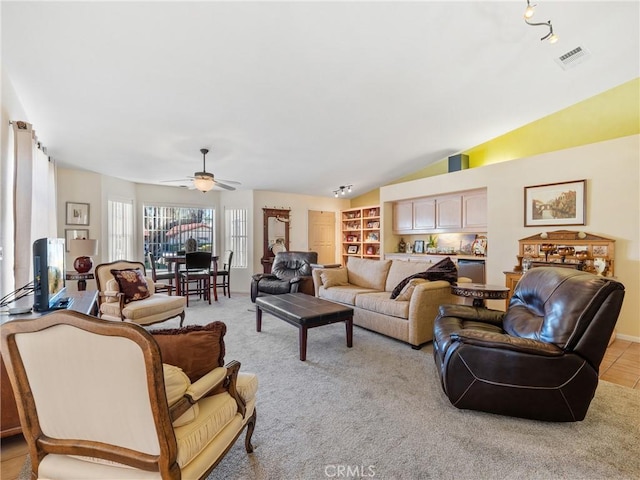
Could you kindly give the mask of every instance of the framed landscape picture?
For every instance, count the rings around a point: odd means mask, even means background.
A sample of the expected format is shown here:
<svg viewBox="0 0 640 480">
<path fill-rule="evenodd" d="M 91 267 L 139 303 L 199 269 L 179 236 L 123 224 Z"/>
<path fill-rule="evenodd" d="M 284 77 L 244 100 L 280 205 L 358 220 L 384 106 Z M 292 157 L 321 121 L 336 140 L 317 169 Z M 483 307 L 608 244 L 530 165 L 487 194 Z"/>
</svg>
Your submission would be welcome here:
<svg viewBox="0 0 640 480">
<path fill-rule="evenodd" d="M 537 226 L 586 225 L 586 180 L 575 181 L 524 187 L 524 227 Z"/>
</svg>

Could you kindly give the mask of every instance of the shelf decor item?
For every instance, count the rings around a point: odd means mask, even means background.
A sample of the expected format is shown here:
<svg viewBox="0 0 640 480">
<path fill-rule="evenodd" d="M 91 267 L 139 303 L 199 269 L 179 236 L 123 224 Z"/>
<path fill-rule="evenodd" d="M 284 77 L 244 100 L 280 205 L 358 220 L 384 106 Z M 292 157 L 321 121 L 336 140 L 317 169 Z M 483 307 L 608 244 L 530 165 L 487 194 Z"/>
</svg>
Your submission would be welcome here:
<svg viewBox="0 0 640 480">
<path fill-rule="evenodd" d="M 90 218 L 89 215 L 89 203 L 66 202 L 66 225 L 89 225 Z"/>
<path fill-rule="evenodd" d="M 347 253 L 350 254 L 357 254 L 358 252 L 359 246 L 357 245 L 349 245 L 347 249 Z"/>
<path fill-rule="evenodd" d="M 524 187 L 524 227 L 537 226 L 586 225 L 586 179 L 575 181 Z"/>
<path fill-rule="evenodd" d="M 414 250 L 413 248 L 414 253 L 424 253 L 424 240 L 416 240 L 414 243 Z"/>
</svg>

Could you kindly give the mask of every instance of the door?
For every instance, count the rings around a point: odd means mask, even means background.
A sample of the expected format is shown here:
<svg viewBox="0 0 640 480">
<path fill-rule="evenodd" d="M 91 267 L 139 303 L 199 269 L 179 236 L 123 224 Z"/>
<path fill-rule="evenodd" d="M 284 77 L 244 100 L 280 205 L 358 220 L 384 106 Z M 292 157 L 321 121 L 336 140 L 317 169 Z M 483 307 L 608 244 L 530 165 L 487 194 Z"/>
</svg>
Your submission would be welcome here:
<svg viewBox="0 0 640 480">
<path fill-rule="evenodd" d="M 323 264 L 331 264 L 336 262 L 335 231 L 335 225 L 336 221 L 334 212 L 320 211 L 309 210 L 308 215 L 308 243 L 310 251 L 314 251 L 318 253 L 318 263 Z"/>
</svg>

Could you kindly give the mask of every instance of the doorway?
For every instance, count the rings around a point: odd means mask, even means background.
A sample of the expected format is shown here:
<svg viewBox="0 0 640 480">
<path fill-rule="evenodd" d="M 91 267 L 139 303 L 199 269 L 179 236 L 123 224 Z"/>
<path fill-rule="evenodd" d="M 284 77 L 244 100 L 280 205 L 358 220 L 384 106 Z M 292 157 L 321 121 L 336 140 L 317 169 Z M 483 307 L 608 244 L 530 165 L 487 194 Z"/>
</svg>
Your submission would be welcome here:
<svg viewBox="0 0 640 480">
<path fill-rule="evenodd" d="M 318 253 L 318 264 L 330 264 L 335 263 L 336 254 L 335 241 L 335 212 L 308 210 L 308 240 L 309 250 L 314 251 Z"/>
</svg>

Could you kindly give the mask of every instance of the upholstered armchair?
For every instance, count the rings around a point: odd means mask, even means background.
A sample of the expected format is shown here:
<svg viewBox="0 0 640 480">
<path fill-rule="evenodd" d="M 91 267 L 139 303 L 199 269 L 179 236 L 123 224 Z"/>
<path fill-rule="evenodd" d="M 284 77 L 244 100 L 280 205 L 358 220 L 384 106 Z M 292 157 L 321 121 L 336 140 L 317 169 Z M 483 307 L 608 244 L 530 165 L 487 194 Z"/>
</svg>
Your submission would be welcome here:
<svg viewBox="0 0 640 480">
<path fill-rule="evenodd" d="M 253 303 L 258 296 L 267 295 L 274 295 L 299 292 L 314 295 L 314 290 L 311 264 L 317 263 L 317 252 L 293 252 L 279 252 L 275 256 L 270 274 L 256 274 L 252 276 L 251 291 L 251 298 Z"/>
<path fill-rule="evenodd" d="M 147 276 L 145 267 L 143 263 L 120 260 L 114 262 L 102 264 L 95 267 L 95 274 L 98 292 L 99 317 L 106 320 L 128 321 L 142 325 L 148 325 L 164 321 L 179 316 L 181 327 L 185 316 L 186 297 L 180 296 L 171 296 L 163 294 L 155 293 L 155 284 L 152 278 Z"/>
<path fill-rule="evenodd" d="M 443 390 L 453 405 L 459 408 L 548 421 L 579 421 L 584 419 L 598 384 L 598 370 L 617 320 L 625 294 L 623 285 L 612 279 L 570 269 L 554 267 L 540 267 L 529 270 L 518 283 L 506 312 L 462 305 L 442 305 L 435 321 L 433 346 L 435 362 L 440 376 Z"/>
<path fill-rule="evenodd" d="M 245 449 L 252 452 L 251 437 L 256 421 L 255 396 L 258 387 L 256 375 L 238 373 L 241 365 L 236 361 L 210 369 L 194 383 L 180 367 L 162 363 L 161 350 L 151 333 L 138 325 L 120 322 L 107 322 L 72 311 L 59 311 L 34 319 L 8 322 L 2 326 L 2 350 L 10 380 L 16 395 L 20 417 L 32 465 L 31 478 L 66 479 L 204 479 L 231 448 L 246 427 Z"/>
</svg>

